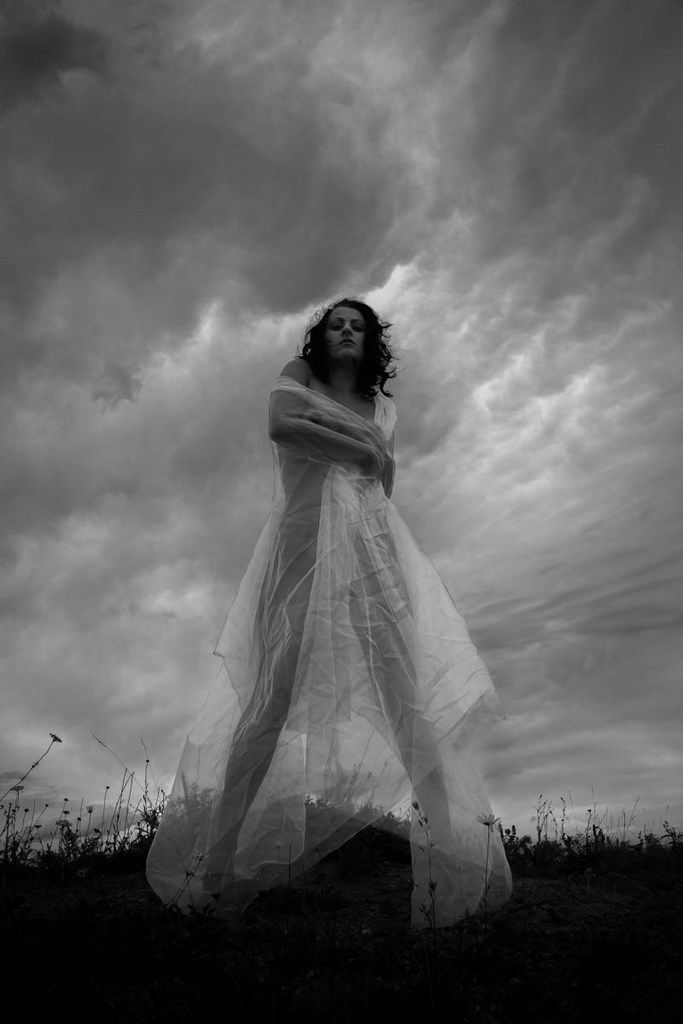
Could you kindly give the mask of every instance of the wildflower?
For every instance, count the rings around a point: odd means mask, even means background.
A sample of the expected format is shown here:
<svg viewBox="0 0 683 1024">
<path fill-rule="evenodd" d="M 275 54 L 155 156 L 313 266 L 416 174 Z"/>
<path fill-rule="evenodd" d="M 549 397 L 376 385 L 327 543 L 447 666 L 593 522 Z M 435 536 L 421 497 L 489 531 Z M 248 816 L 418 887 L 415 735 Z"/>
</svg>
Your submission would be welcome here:
<svg viewBox="0 0 683 1024">
<path fill-rule="evenodd" d="M 17 784 L 11 788 L 11 791 L 15 791 L 18 793 L 25 788 L 23 785 Z"/>
<path fill-rule="evenodd" d="M 88 814 L 92 814 L 94 809 L 94 805 L 89 805 L 85 807 Z"/>
<path fill-rule="evenodd" d="M 500 819 L 499 817 L 494 817 L 492 813 L 486 816 L 478 815 L 475 819 L 488 828 L 490 833 L 492 831 L 493 827 Z"/>
<path fill-rule="evenodd" d="M 61 743 L 62 741 L 56 734 L 52 733 L 49 734 L 53 742 L 57 742 Z"/>
</svg>

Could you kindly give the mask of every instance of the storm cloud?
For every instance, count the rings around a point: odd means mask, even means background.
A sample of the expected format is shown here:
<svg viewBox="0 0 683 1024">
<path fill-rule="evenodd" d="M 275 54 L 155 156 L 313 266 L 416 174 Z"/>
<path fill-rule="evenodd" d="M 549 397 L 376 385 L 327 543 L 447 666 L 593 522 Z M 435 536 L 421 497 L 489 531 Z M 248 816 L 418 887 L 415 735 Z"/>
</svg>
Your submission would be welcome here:
<svg viewBox="0 0 683 1024">
<path fill-rule="evenodd" d="M 498 0 L 299 3 L 287 0 L 117 3 L 65 1 L 0 6 L 0 317 L 3 369 L 0 387 L 3 731 L 0 764 L 9 786 L 38 755 L 52 730 L 64 740 L 32 776 L 26 795 L 96 799 L 117 768 L 91 736 L 100 735 L 129 766 L 140 768 L 143 737 L 160 780 L 170 781 L 186 734 L 218 667 L 211 649 L 271 504 L 272 472 L 266 420 L 269 388 L 318 308 L 340 295 L 361 295 L 391 322 L 401 371 L 392 388 L 398 406 L 396 506 L 454 594 L 510 716 L 485 741 L 486 776 L 496 812 L 522 824 L 538 794 L 595 793 L 617 813 L 639 798 L 652 817 L 679 814 L 682 624 L 681 453 L 682 103 L 683 8 L 672 0 Z"/>
</svg>

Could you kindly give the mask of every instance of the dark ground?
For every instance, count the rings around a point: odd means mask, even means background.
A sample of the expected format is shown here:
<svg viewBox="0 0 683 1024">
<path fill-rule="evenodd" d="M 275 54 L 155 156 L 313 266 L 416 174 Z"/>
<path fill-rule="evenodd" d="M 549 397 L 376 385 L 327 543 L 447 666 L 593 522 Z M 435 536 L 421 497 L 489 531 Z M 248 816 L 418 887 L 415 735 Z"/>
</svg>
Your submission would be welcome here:
<svg viewBox="0 0 683 1024">
<path fill-rule="evenodd" d="M 236 924 L 179 914 L 163 906 L 147 885 L 140 857 L 127 871 L 100 866 L 70 877 L 5 879 L 0 899 L 6 1010 L 14 1001 L 17 1021 L 70 1020 L 84 1015 L 98 1022 L 170 1022 L 207 1020 L 327 1022 L 427 1019 L 434 1013 L 467 1024 L 587 1022 L 609 1019 L 650 1024 L 678 1018 L 683 974 L 683 884 L 671 857 L 645 861 L 639 873 L 600 869 L 562 878 L 515 877 L 512 901 L 483 920 L 475 917 L 437 932 L 436 963 L 430 961 L 424 935 L 409 930 L 412 879 L 408 844 L 381 840 L 377 843 L 349 843 L 287 888 L 262 893 Z"/>
</svg>

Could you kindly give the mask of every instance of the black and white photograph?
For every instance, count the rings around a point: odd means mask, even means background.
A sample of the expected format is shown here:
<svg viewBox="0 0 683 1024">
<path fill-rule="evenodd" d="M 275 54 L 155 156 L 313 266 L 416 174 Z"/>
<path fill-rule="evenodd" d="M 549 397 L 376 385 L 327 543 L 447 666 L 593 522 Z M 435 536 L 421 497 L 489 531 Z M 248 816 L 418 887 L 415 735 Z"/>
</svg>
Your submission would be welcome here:
<svg viewBox="0 0 683 1024">
<path fill-rule="evenodd" d="M 679 1006 L 683 897 L 683 2 L 665 0 L 0 0 L 0 899 L 7 1006 L 24 1021 L 203 1022 L 219 1013 L 243 1022 L 358 1024 L 418 1017 L 482 1024 L 670 1021 Z"/>
</svg>

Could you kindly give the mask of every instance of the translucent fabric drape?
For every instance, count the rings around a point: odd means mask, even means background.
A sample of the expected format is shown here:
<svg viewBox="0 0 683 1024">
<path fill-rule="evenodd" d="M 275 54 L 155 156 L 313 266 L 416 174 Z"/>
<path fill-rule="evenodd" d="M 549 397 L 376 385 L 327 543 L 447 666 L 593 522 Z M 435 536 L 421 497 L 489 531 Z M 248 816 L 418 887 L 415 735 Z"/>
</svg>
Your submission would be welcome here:
<svg viewBox="0 0 683 1024">
<path fill-rule="evenodd" d="M 492 813 L 470 745 L 482 729 L 505 717 L 489 675 L 442 580 L 387 497 L 371 453 L 383 458 L 397 419 L 393 401 L 378 392 L 373 422 L 287 377 L 279 377 L 270 396 L 270 420 L 275 476 L 273 504 L 216 646 L 223 668 L 187 738 L 168 804 L 148 856 L 147 879 L 161 898 L 186 910 L 212 905 L 220 917 L 241 910 L 264 889 L 289 882 L 370 822 L 388 828 L 382 813 L 410 800 L 413 879 L 411 927 L 424 928 L 432 878 L 436 925 L 447 925 L 475 912 L 485 892 L 489 910 L 508 899 L 513 885 L 500 836 L 477 819 Z M 431 849 L 412 800 L 428 815 Z M 310 802 L 327 811 L 311 815 Z"/>
</svg>

